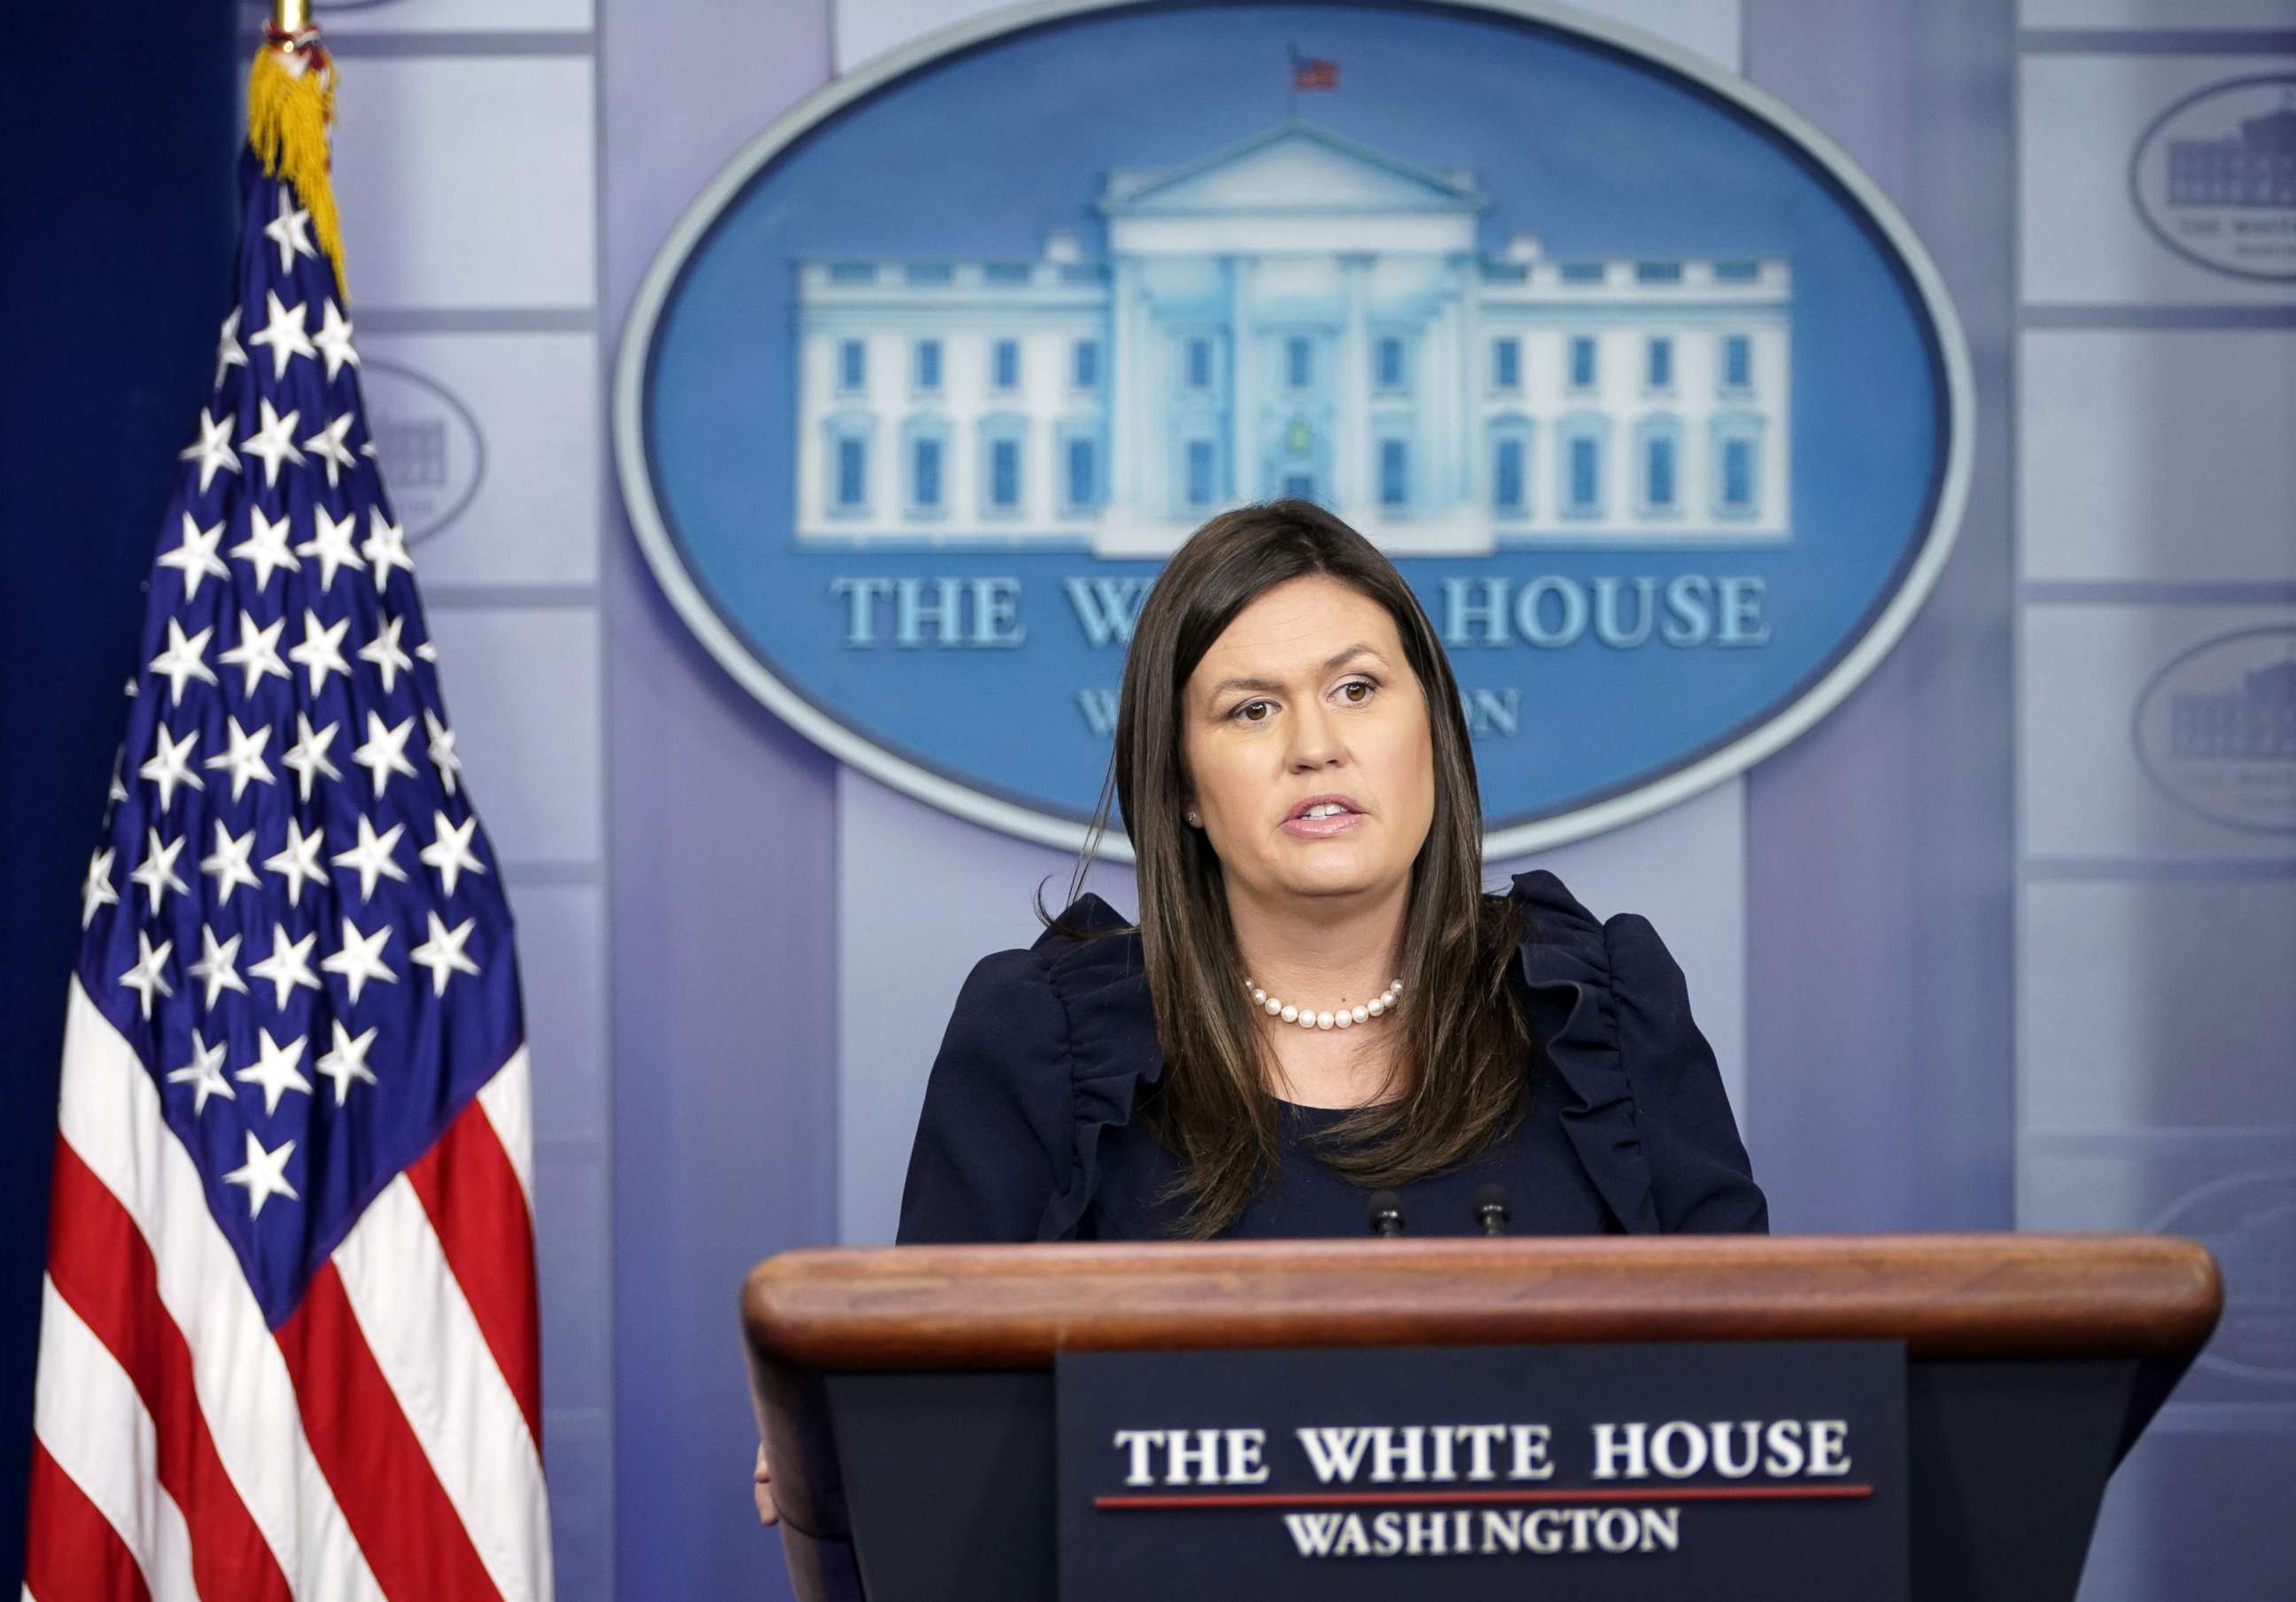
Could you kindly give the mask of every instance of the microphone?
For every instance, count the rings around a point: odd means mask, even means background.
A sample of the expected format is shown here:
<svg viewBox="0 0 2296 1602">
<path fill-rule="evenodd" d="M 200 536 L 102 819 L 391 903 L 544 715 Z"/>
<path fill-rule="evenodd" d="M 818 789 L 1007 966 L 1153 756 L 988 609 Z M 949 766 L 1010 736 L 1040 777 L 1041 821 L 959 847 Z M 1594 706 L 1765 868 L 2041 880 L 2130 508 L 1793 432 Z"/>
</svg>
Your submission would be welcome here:
<svg viewBox="0 0 2296 1602">
<path fill-rule="evenodd" d="M 1475 1214 L 1484 1236 L 1499 1237 L 1509 1234 L 1510 1210 L 1506 1194 L 1503 1188 L 1494 1182 L 1480 1187 L 1475 1197 Z"/>
<path fill-rule="evenodd" d="M 1370 1232 L 1381 1237 L 1396 1237 L 1404 1234 L 1405 1222 L 1399 1198 L 1393 1190 L 1381 1190 L 1369 1198 L 1367 1220 Z"/>
</svg>

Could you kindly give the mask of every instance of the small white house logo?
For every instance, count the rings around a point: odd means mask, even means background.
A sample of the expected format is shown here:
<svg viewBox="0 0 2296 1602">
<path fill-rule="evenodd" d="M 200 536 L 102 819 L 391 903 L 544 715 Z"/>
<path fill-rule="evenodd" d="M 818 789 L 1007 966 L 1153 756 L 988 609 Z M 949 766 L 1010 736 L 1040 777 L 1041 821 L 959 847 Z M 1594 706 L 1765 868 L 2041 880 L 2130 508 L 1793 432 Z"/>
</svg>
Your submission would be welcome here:
<svg viewBox="0 0 2296 1602">
<path fill-rule="evenodd" d="M 2153 1230 L 2189 1235 L 2210 1249 L 2220 1264 L 2226 1286 L 2226 1306 L 2218 1328 L 2198 1361 L 2201 1365 L 2234 1377 L 2285 1383 L 2296 1380 L 2296 1168 L 2241 1173 L 2205 1185 L 2177 1202 L 2152 1226 Z"/>
<path fill-rule="evenodd" d="M 2170 249 L 2201 265 L 2231 275 L 2260 280 L 2296 280 L 2296 73 L 2243 78 L 2205 88 L 2173 104 L 2146 128 L 2131 159 L 2129 180 L 2133 199 L 2146 225 Z"/>
<path fill-rule="evenodd" d="M 2204 642 L 2177 657 L 2153 675 L 2139 699 L 2132 732 L 2137 755 L 2147 773 L 2172 799 L 2219 823 L 2249 831 L 2296 832 L 2296 625 L 2244 629 Z"/>
<path fill-rule="evenodd" d="M 390 488 L 394 511 L 407 528 L 410 540 L 420 540 L 439 533 L 467 507 L 481 482 L 485 460 L 483 437 L 472 411 L 436 380 L 404 366 L 368 357 L 361 364 L 362 387 L 367 404 L 381 466 Z"/>
</svg>

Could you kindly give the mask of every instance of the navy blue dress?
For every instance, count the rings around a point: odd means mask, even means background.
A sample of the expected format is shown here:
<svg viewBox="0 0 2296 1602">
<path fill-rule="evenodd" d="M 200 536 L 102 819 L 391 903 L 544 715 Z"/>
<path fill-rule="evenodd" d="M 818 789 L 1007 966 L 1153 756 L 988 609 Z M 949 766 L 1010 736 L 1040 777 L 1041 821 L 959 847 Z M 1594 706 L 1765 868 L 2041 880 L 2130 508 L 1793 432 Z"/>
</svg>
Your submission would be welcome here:
<svg viewBox="0 0 2296 1602">
<path fill-rule="evenodd" d="M 1398 1191 L 1411 1235 L 1475 1234 L 1473 1197 L 1488 1182 L 1506 1190 L 1515 1234 L 1767 1232 L 1767 1206 L 1735 1127 L 1711 1050 L 1691 1018 L 1684 976 L 1647 920 L 1631 914 L 1597 921 L 1550 872 L 1518 875 L 1510 892 L 1528 911 L 1515 996 L 1531 1026 L 1527 1113 L 1518 1130 L 1467 1166 L 1418 1181 Z M 1180 1167 L 1134 1116 L 1136 1101 L 1162 1068 L 1136 933 L 1112 933 L 1080 943 L 1047 931 L 1031 948 L 999 952 L 980 961 L 964 985 L 931 1073 L 905 1188 L 898 1239 L 903 1243 L 1169 1238 L 1182 1204 L 1159 1199 Z M 1316 1159 L 1311 1137 L 1341 1113 L 1282 1103 L 1283 1167 L 1225 1233 L 1236 1238 L 1341 1237 L 1365 1233 L 1366 1196 Z M 1118 932 L 1126 921 L 1096 895 L 1071 908 L 1071 921 Z"/>
</svg>

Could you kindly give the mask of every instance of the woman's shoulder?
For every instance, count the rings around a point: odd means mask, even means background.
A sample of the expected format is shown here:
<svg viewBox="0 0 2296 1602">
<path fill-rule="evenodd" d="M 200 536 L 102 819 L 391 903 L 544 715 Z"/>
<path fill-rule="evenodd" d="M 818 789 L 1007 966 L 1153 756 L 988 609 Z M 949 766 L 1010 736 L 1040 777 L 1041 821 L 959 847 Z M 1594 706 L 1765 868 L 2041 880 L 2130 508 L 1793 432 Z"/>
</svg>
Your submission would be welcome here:
<svg viewBox="0 0 2296 1602">
<path fill-rule="evenodd" d="M 1648 919 L 1634 912 L 1597 918 L 1548 870 L 1517 874 L 1507 894 L 1525 911 L 1519 968 L 1530 1023 L 1546 1058 L 1572 1098 L 1563 1124 L 1591 1176 L 1629 1232 L 1686 1230 L 1764 1230 L 1767 1213 L 1736 1131 L 1712 1050 L 1693 1018 L 1685 975 Z"/>
<path fill-rule="evenodd" d="M 1601 937 L 1603 925 L 1570 890 L 1556 874 L 1543 868 L 1513 875 L 1505 895 L 1523 910 L 1523 944 L 1580 944 Z"/>
<path fill-rule="evenodd" d="M 955 1023 L 1055 1025 L 1066 1038 L 1063 1056 L 1077 1058 L 1079 1034 L 1087 1047 L 1114 1022 L 1132 1024 L 1149 1003 L 1137 928 L 1101 897 L 1089 892 L 1066 908 L 1030 945 L 992 952 L 977 961 L 958 996 Z"/>
<path fill-rule="evenodd" d="M 1660 962 L 1672 963 L 1664 943 L 1649 920 L 1640 913 L 1619 912 L 1603 918 L 1591 911 L 1551 870 L 1538 869 L 1514 875 L 1505 895 L 1525 910 L 1522 940 L 1527 972 L 1545 972 L 1561 977 L 1578 969 L 1587 979 L 1610 988 L 1642 981 L 1646 969 Z"/>
<path fill-rule="evenodd" d="M 1014 1094 L 1054 1100 L 1073 1108 L 1079 1125 L 1119 1116 L 1118 1103 L 1128 1110 L 1134 1090 L 1160 1075 L 1161 1062 L 1138 928 L 1098 895 L 1088 894 L 1073 903 L 1029 946 L 994 952 L 978 961 L 959 994 L 945 1044 L 960 1043 L 963 1055 L 1006 1080 Z"/>
<path fill-rule="evenodd" d="M 900 1239 L 1001 1240 L 1055 1239 L 1072 1234 L 1095 1185 L 1102 1134 L 1129 1122 L 1136 1091 L 1159 1075 L 1160 1064 L 1136 930 L 1101 898 L 1088 895 L 1072 905 L 1029 946 L 994 952 L 978 961 L 964 985 L 931 1075 L 904 1200 Z"/>
</svg>

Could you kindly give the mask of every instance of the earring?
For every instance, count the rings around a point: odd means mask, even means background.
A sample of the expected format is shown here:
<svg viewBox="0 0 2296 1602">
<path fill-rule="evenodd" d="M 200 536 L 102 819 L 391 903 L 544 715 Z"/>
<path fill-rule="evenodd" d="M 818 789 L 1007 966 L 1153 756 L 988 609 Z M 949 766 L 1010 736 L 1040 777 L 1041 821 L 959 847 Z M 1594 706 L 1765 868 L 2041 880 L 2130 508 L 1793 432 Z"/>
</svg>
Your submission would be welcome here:
<svg viewBox="0 0 2296 1602">
<path fill-rule="evenodd" d="M 1189 809 L 1185 814 L 1185 819 L 1190 827 L 1201 828 L 1201 821 L 1198 813 L 1193 809 Z"/>
</svg>

